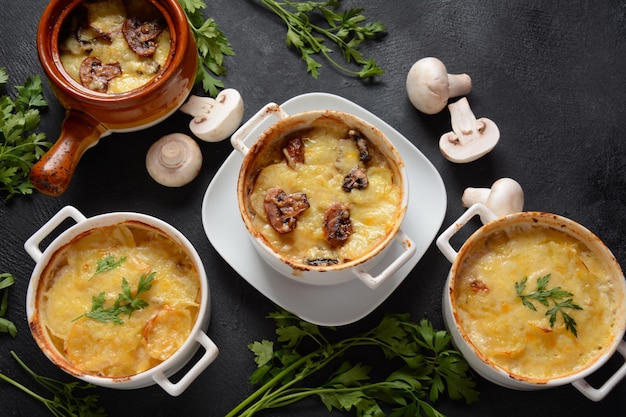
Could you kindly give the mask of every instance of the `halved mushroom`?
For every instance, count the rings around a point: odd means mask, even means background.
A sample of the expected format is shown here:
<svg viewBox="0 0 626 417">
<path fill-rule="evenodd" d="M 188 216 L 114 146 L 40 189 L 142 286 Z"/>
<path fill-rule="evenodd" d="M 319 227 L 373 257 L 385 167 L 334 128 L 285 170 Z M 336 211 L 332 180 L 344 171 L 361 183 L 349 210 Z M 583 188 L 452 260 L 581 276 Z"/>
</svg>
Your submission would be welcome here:
<svg viewBox="0 0 626 417">
<path fill-rule="evenodd" d="M 326 258 L 318 258 L 314 259 L 306 260 L 306 264 L 313 266 L 322 266 L 324 267 L 338 264 L 340 262 L 336 259 Z"/>
<path fill-rule="evenodd" d="M 362 133 L 356 130 L 349 130 L 348 135 L 355 141 L 359 154 L 360 161 L 364 163 L 370 161 L 371 157 L 369 153 L 369 147 L 368 149 L 367 139 L 363 137 Z"/>
<path fill-rule="evenodd" d="M 369 184 L 368 178 L 366 173 L 361 167 L 355 166 L 344 178 L 343 186 L 342 187 L 344 191 L 349 192 L 353 189 L 357 189 L 359 190 L 367 188 Z"/>
<path fill-rule="evenodd" d="M 454 103 L 448 105 L 451 115 L 452 131 L 441 136 L 439 143 L 440 149 L 443 155 L 452 162 L 461 163 L 465 163 L 473 161 L 483 156 L 491 151 L 499 141 L 500 135 L 499 129 L 495 123 L 489 119 L 485 118 L 476 119 L 469 105 L 467 98 L 463 97 Z"/>
<path fill-rule="evenodd" d="M 352 226 L 349 207 L 345 203 L 339 202 L 333 202 L 324 213 L 323 222 L 323 227 L 325 238 L 330 245 L 334 247 L 340 247 L 346 243 L 352 232 Z"/>
<path fill-rule="evenodd" d="M 293 193 L 288 195 L 280 188 L 277 187 L 269 189 L 264 198 L 264 207 L 270 224 L 278 233 L 283 234 L 288 233 L 295 229 L 297 222 L 297 216 L 310 207 L 307 197 L 305 193 Z"/>
<path fill-rule="evenodd" d="M 108 89 L 109 82 L 122 74 L 122 69 L 120 64 L 116 62 L 105 64 L 97 57 L 86 57 L 81 63 L 79 74 L 81 84 L 93 91 L 106 93 Z"/>
<path fill-rule="evenodd" d="M 185 113 L 191 115 L 193 118 L 189 125 L 191 132 L 200 139 L 210 142 L 216 142 L 221 141 L 231 136 L 239 126 L 243 118 L 244 107 L 242 98 L 238 91 L 234 89 L 224 89 L 219 93 L 215 99 L 208 97 L 203 97 L 192 95 L 186 103 L 181 106 L 180 110 Z"/>
<path fill-rule="evenodd" d="M 163 30 L 164 25 L 160 20 L 144 21 L 136 17 L 126 18 L 122 27 L 122 31 L 127 43 L 133 52 L 139 56 L 144 57 L 149 57 L 155 54 L 158 44 L 157 39 Z"/>
<path fill-rule="evenodd" d="M 298 163 L 305 163 L 304 143 L 301 137 L 294 137 L 296 138 L 291 138 L 283 148 L 283 154 L 285 158 L 287 164 L 291 169 L 295 169 L 295 168 Z"/>
<path fill-rule="evenodd" d="M 433 57 L 427 57 L 419 60 L 412 66 L 408 73 L 406 81 L 406 87 L 408 96 L 413 106 L 422 112 L 428 114 L 436 114 L 443 110 L 448 103 L 449 98 L 457 97 L 468 94 L 472 88 L 471 78 L 466 74 L 448 74 L 445 66 L 441 60 Z"/>
</svg>

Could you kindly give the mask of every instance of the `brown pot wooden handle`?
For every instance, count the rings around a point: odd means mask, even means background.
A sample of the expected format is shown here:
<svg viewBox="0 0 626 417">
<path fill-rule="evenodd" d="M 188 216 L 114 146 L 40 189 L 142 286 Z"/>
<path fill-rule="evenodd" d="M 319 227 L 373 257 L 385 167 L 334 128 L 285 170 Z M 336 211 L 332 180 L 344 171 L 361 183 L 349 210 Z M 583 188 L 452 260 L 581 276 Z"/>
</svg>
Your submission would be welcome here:
<svg viewBox="0 0 626 417">
<path fill-rule="evenodd" d="M 97 143 L 100 138 L 108 129 L 88 114 L 75 110 L 68 110 L 66 117 L 63 122 L 60 135 L 53 147 L 31 168 L 30 179 L 35 189 L 50 196 L 59 196 L 66 190 L 77 165 L 81 157 L 86 150 Z"/>
</svg>

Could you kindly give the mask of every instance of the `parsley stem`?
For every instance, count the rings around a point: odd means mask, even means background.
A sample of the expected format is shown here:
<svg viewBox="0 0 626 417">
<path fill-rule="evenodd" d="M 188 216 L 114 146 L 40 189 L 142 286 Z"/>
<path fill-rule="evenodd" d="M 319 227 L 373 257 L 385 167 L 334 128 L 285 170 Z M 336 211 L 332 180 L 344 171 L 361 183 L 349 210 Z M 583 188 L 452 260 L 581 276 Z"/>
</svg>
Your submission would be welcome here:
<svg viewBox="0 0 626 417">
<path fill-rule="evenodd" d="M 1 373 L 0 374 L 0 379 L 1 379 L 7 382 L 26 393 L 36 399 L 42 402 L 44 402 L 48 401 L 47 399 L 37 394 L 28 388 L 7 376 Z"/>
<path fill-rule="evenodd" d="M 326 358 L 322 362 L 318 363 L 305 373 L 301 373 L 290 381 L 281 386 L 272 392 L 269 392 L 273 387 L 292 372 L 304 364 L 318 357 L 324 357 L 324 353 L 330 350 L 326 347 L 321 347 L 296 361 L 276 375 L 269 381 L 263 385 L 224 417 L 233 417 L 239 415 L 238 413 L 246 408 L 251 403 L 263 394 L 263 399 L 240 415 L 241 417 L 248 416 L 252 416 L 257 408 L 265 408 L 265 404 L 270 403 L 274 398 L 278 397 L 285 391 L 315 371 L 342 354 L 349 348 L 358 344 L 359 339 L 347 339 L 329 349 L 334 353 Z M 337 345 L 345 345 L 343 347 Z"/>
<path fill-rule="evenodd" d="M 259 383 L 263 385 L 231 410 L 225 417 L 251 417 L 261 411 L 290 405 L 312 396 L 318 396 L 328 409 L 348 411 L 357 406 L 366 410 L 363 415 L 382 415 L 379 402 L 390 404 L 398 415 L 417 415 L 442 416 L 427 400 L 434 403 L 447 388 L 450 399 L 465 399 L 468 404 L 478 399 L 478 392 L 474 390 L 475 384 L 468 372 L 468 365 L 457 351 L 449 350 L 450 336 L 446 331 L 435 331 L 430 323 L 424 319 L 418 325 L 410 321 L 407 315 L 386 315 L 377 326 L 364 333 L 335 342 L 329 342 L 319 327 L 303 321 L 284 311 L 270 315 L 276 322 L 278 339 L 282 346 L 267 340 L 252 343 L 249 348 L 255 355 L 259 372 L 254 372 L 249 380 L 254 384 Z M 329 368 L 350 349 L 359 346 L 370 346 L 380 348 L 387 359 L 398 358 L 404 364 L 380 382 L 370 380 L 370 366 L 360 363 L 352 364 L 345 359 L 322 385 L 310 387 L 303 381 L 324 368 Z M 317 344 L 308 354 L 298 352 L 298 347 L 304 338 Z"/>
<path fill-rule="evenodd" d="M 343 66 L 333 59 L 327 51 L 315 37 L 300 28 L 308 27 L 326 36 L 338 45 L 342 49 L 347 47 L 346 43 L 340 38 L 336 36 L 330 31 L 320 27 L 311 23 L 309 19 L 304 20 L 289 12 L 276 2 L 272 0 L 262 0 L 262 2 L 279 16 L 288 27 L 292 31 L 297 34 L 301 39 L 306 39 L 314 51 L 320 53 L 334 66 L 342 71 L 352 75 L 358 75 L 359 73 L 351 70 Z"/>
<path fill-rule="evenodd" d="M 292 391 L 291 387 L 344 354 L 348 349 L 358 346 L 377 346 L 391 348 L 387 343 L 368 334 L 357 337 L 348 338 L 329 346 L 323 346 L 294 362 L 258 389 L 224 417 L 251 417 L 260 409 L 279 407 L 283 401 L 288 401 L 281 405 L 288 405 L 308 396 L 323 392 L 311 390 L 305 393 L 301 393 L 297 396 Z M 290 381 L 271 391 L 280 381 L 308 362 L 315 363 L 305 372 L 301 372 Z M 243 413 L 237 414 L 262 395 L 264 397 Z M 329 351 L 333 354 L 328 355 Z"/>
<path fill-rule="evenodd" d="M 366 18 L 359 14 L 362 9 L 351 9 L 344 15 L 338 14 L 331 10 L 339 5 L 339 1 L 300 2 L 268 0 L 262 0 L 262 3 L 278 16 L 287 26 L 286 43 L 300 51 L 301 57 L 307 64 L 307 70 L 316 79 L 320 65 L 311 55 L 320 54 L 337 69 L 349 75 L 367 78 L 384 74 L 383 70 L 379 68 L 373 59 L 364 59 L 358 47 L 365 38 L 372 39 L 382 34 L 386 29 L 382 24 L 376 24 L 364 26 L 358 25 Z M 333 42 L 342 54 L 347 63 L 353 62 L 361 67 L 359 71 L 352 70 L 341 64 L 330 55 L 334 51 L 324 44 L 324 37 Z M 312 23 L 309 14 L 316 10 L 321 13 L 329 25 L 328 29 Z M 293 8 L 295 12 L 288 11 L 287 6 Z M 317 33 L 323 37 L 316 36 Z"/>
</svg>

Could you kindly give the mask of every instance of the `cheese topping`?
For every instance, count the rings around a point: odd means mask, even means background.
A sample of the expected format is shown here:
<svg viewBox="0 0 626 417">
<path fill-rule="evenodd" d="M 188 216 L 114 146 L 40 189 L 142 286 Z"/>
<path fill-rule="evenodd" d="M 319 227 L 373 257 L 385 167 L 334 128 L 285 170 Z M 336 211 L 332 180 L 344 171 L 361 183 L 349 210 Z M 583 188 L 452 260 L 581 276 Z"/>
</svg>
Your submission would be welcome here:
<svg viewBox="0 0 626 417">
<path fill-rule="evenodd" d="M 79 369 L 100 376 L 115 377 L 133 375 L 153 367 L 173 354 L 186 340 L 195 322 L 199 307 L 200 293 L 199 274 L 190 257 L 181 246 L 156 231 L 133 224 L 122 224 L 96 229 L 74 241 L 55 257 L 55 264 L 45 279 L 45 287 L 41 293 L 39 306 L 43 323 L 59 351 Z M 141 274 L 155 273 L 151 288 L 139 296 L 149 304 L 146 308 L 133 311 L 130 317 L 124 313 L 119 316 L 123 323 L 102 322 L 85 316 L 92 308 L 93 299 L 103 292 L 105 296 L 104 308 L 110 308 L 123 290 L 121 284 L 125 277 L 134 296 Z M 106 257 L 124 259 L 118 266 L 103 272 L 96 273 L 97 262 Z"/>
<path fill-rule="evenodd" d="M 250 198 L 250 203 L 255 214 L 253 221 L 254 227 L 264 236 L 275 251 L 295 263 L 308 264 L 317 260 L 329 260 L 341 264 L 363 256 L 382 241 L 393 228 L 401 213 L 402 190 L 384 156 L 368 140 L 368 149 L 371 159 L 365 163 L 360 160 L 358 148 L 354 140 L 348 138 L 347 129 L 337 129 L 330 125 L 323 125 L 299 134 L 304 144 L 304 163 L 297 163 L 292 169 L 280 156 L 259 171 Z M 289 233 L 280 234 L 270 224 L 264 209 L 264 199 L 269 189 L 280 187 L 286 194 L 305 193 L 310 207 L 297 216 L 297 226 Z M 331 246 L 325 237 L 323 227 L 324 212 L 335 202 L 345 203 L 349 209 L 352 231 L 346 242 L 340 247 Z M 342 188 L 346 174 L 356 166 L 361 167 L 368 177 L 368 184 L 366 188 L 347 191 Z"/>
<path fill-rule="evenodd" d="M 473 253 L 462 261 L 454 285 L 454 295 L 460 325 L 476 348 L 488 359 L 511 374 L 540 381 L 564 376 L 580 371 L 598 358 L 615 338 L 619 329 L 618 306 L 614 288 L 614 277 L 606 265 L 584 244 L 568 234 L 551 228 L 527 226 L 512 228 L 493 234 L 475 244 Z M 560 313 L 552 327 L 546 314 L 547 307 L 535 301 L 537 312 L 523 305 L 516 293 L 515 284 L 528 277 L 525 293 L 536 290 L 536 279 L 550 273 L 548 289 L 558 287 L 573 294 L 572 301 L 583 309 L 566 311 L 576 321 L 577 337 L 566 328 Z"/>
<path fill-rule="evenodd" d="M 72 16 L 73 21 L 60 45 L 60 55 L 63 66 L 70 76 L 77 82 L 81 84 L 81 65 L 86 58 L 90 57 L 99 59 L 103 65 L 119 64 L 122 73 L 110 79 L 105 89 L 106 93 L 114 94 L 126 92 L 137 88 L 145 84 L 153 78 L 164 65 L 168 58 L 170 50 L 170 34 L 166 24 L 158 36 L 155 53 L 150 56 L 138 56 L 131 48 L 123 33 L 122 28 L 127 17 L 133 17 L 140 15 L 152 18 L 158 13 L 151 4 L 143 0 L 133 0 L 126 2 L 121 0 L 85 2 L 86 17 L 75 11 Z"/>
</svg>

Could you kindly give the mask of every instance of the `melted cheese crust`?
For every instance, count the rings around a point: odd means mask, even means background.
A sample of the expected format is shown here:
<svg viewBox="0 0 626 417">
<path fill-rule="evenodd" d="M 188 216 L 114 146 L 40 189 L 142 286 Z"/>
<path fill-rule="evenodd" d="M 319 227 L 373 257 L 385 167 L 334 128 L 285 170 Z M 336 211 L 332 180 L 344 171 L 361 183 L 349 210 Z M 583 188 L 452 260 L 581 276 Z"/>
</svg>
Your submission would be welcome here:
<svg viewBox="0 0 626 417">
<path fill-rule="evenodd" d="M 564 232 L 544 227 L 523 227 L 497 233 L 476 244 L 476 252 L 461 263 L 454 288 L 459 323 L 472 342 L 483 355 L 510 373 L 539 381 L 568 375 L 584 368 L 597 358 L 616 337 L 619 320 L 616 316 L 618 301 L 615 296 L 614 281 L 611 272 L 587 246 Z M 560 314 L 552 328 L 545 313 L 548 308 L 534 301 L 537 312 L 523 305 L 516 293 L 515 284 L 528 276 L 524 295 L 537 289 L 536 278 L 551 274 L 546 290 L 558 287 L 573 294 L 573 303 L 582 306 L 582 310 L 566 309 L 567 313 L 576 321 L 577 337 L 567 330 Z"/>
<path fill-rule="evenodd" d="M 122 74 L 109 82 L 107 93 L 112 94 L 121 93 L 133 90 L 145 84 L 152 79 L 165 64 L 169 56 L 171 39 L 169 30 L 166 26 L 158 37 L 158 44 L 155 54 L 151 57 L 140 57 L 131 50 L 122 32 L 122 26 L 127 16 L 126 5 L 120 0 L 104 1 L 87 3 L 89 24 L 103 33 L 111 34 L 111 42 L 97 38 L 90 43 L 91 51 L 86 51 L 80 44 L 74 33 L 63 40 L 60 46 L 60 55 L 63 66 L 70 76 L 80 84 L 81 82 L 79 73 L 81 64 L 85 58 L 89 56 L 98 58 L 105 64 L 118 62 L 122 69 Z M 129 5 L 140 8 L 152 6 L 142 0 L 132 0 L 136 3 Z"/>
<path fill-rule="evenodd" d="M 302 136 L 305 149 L 305 162 L 297 164 L 295 169 L 290 168 L 283 159 L 265 166 L 259 173 L 250 196 L 250 203 L 255 213 L 253 220 L 254 227 L 263 235 L 276 252 L 298 264 L 306 264 L 306 260 L 325 259 L 335 259 L 341 264 L 362 257 L 383 240 L 393 228 L 400 215 L 402 192 L 400 185 L 395 181 L 394 174 L 382 154 L 368 141 L 369 151 L 373 159 L 365 165 L 359 159 L 359 152 L 353 140 L 345 139 L 348 131 L 340 131 L 325 126 L 314 128 Z M 286 234 L 278 234 L 269 223 L 263 205 L 264 196 L 272 187 L 280 187 L 288 194 L 302 192 L 306 194 L 311 207 L 298 216 L 296 229 Z M 349 206 L 353 231 L 345 244 L 338 248 L 331 247 L 326 241 L 322 227 L 324 211 L 334 202 L 343 202 Z M 345 192 L 342 188 L 345 175 L 356 165 L 365 168 L 369 182 L 368 188 Z"/>
<path fill-rule="evenodd" d="M 64 353 L 67 359 L 80 369 L 99 376 L 116 377 L 133 375 L 153 367 L 173 354 L 187 338 L 197 318 L 200 296 L 199 274 L 188 254 L 177 244 L 170 239 L 152 230 L 128 224 L 98 228 L 73 242 L 55 258 L 55 266 L 46 278 L 46 288 L 42 291 L 39 304 L 43 323 L 59 351 Z M 104 308 L 110 308 L 122 290 L 121 284 L 124 277 L 128 280 L 132 294 L 136 292 L 140 275 L 155 272 L 152 288 L 139 297 L 148 302 L 148 307 L 133 312 L 130 318 L 124 314 L 119 316 L 125 323 L 100 322 L 87 317 L 77 318 L 91 310 L 93 298 L 102 293 L 106 294 Z M 117 260 L 126 257 L 119 267 L 94 275 L 98 260 L 110 255 Z"/>
</svg>

